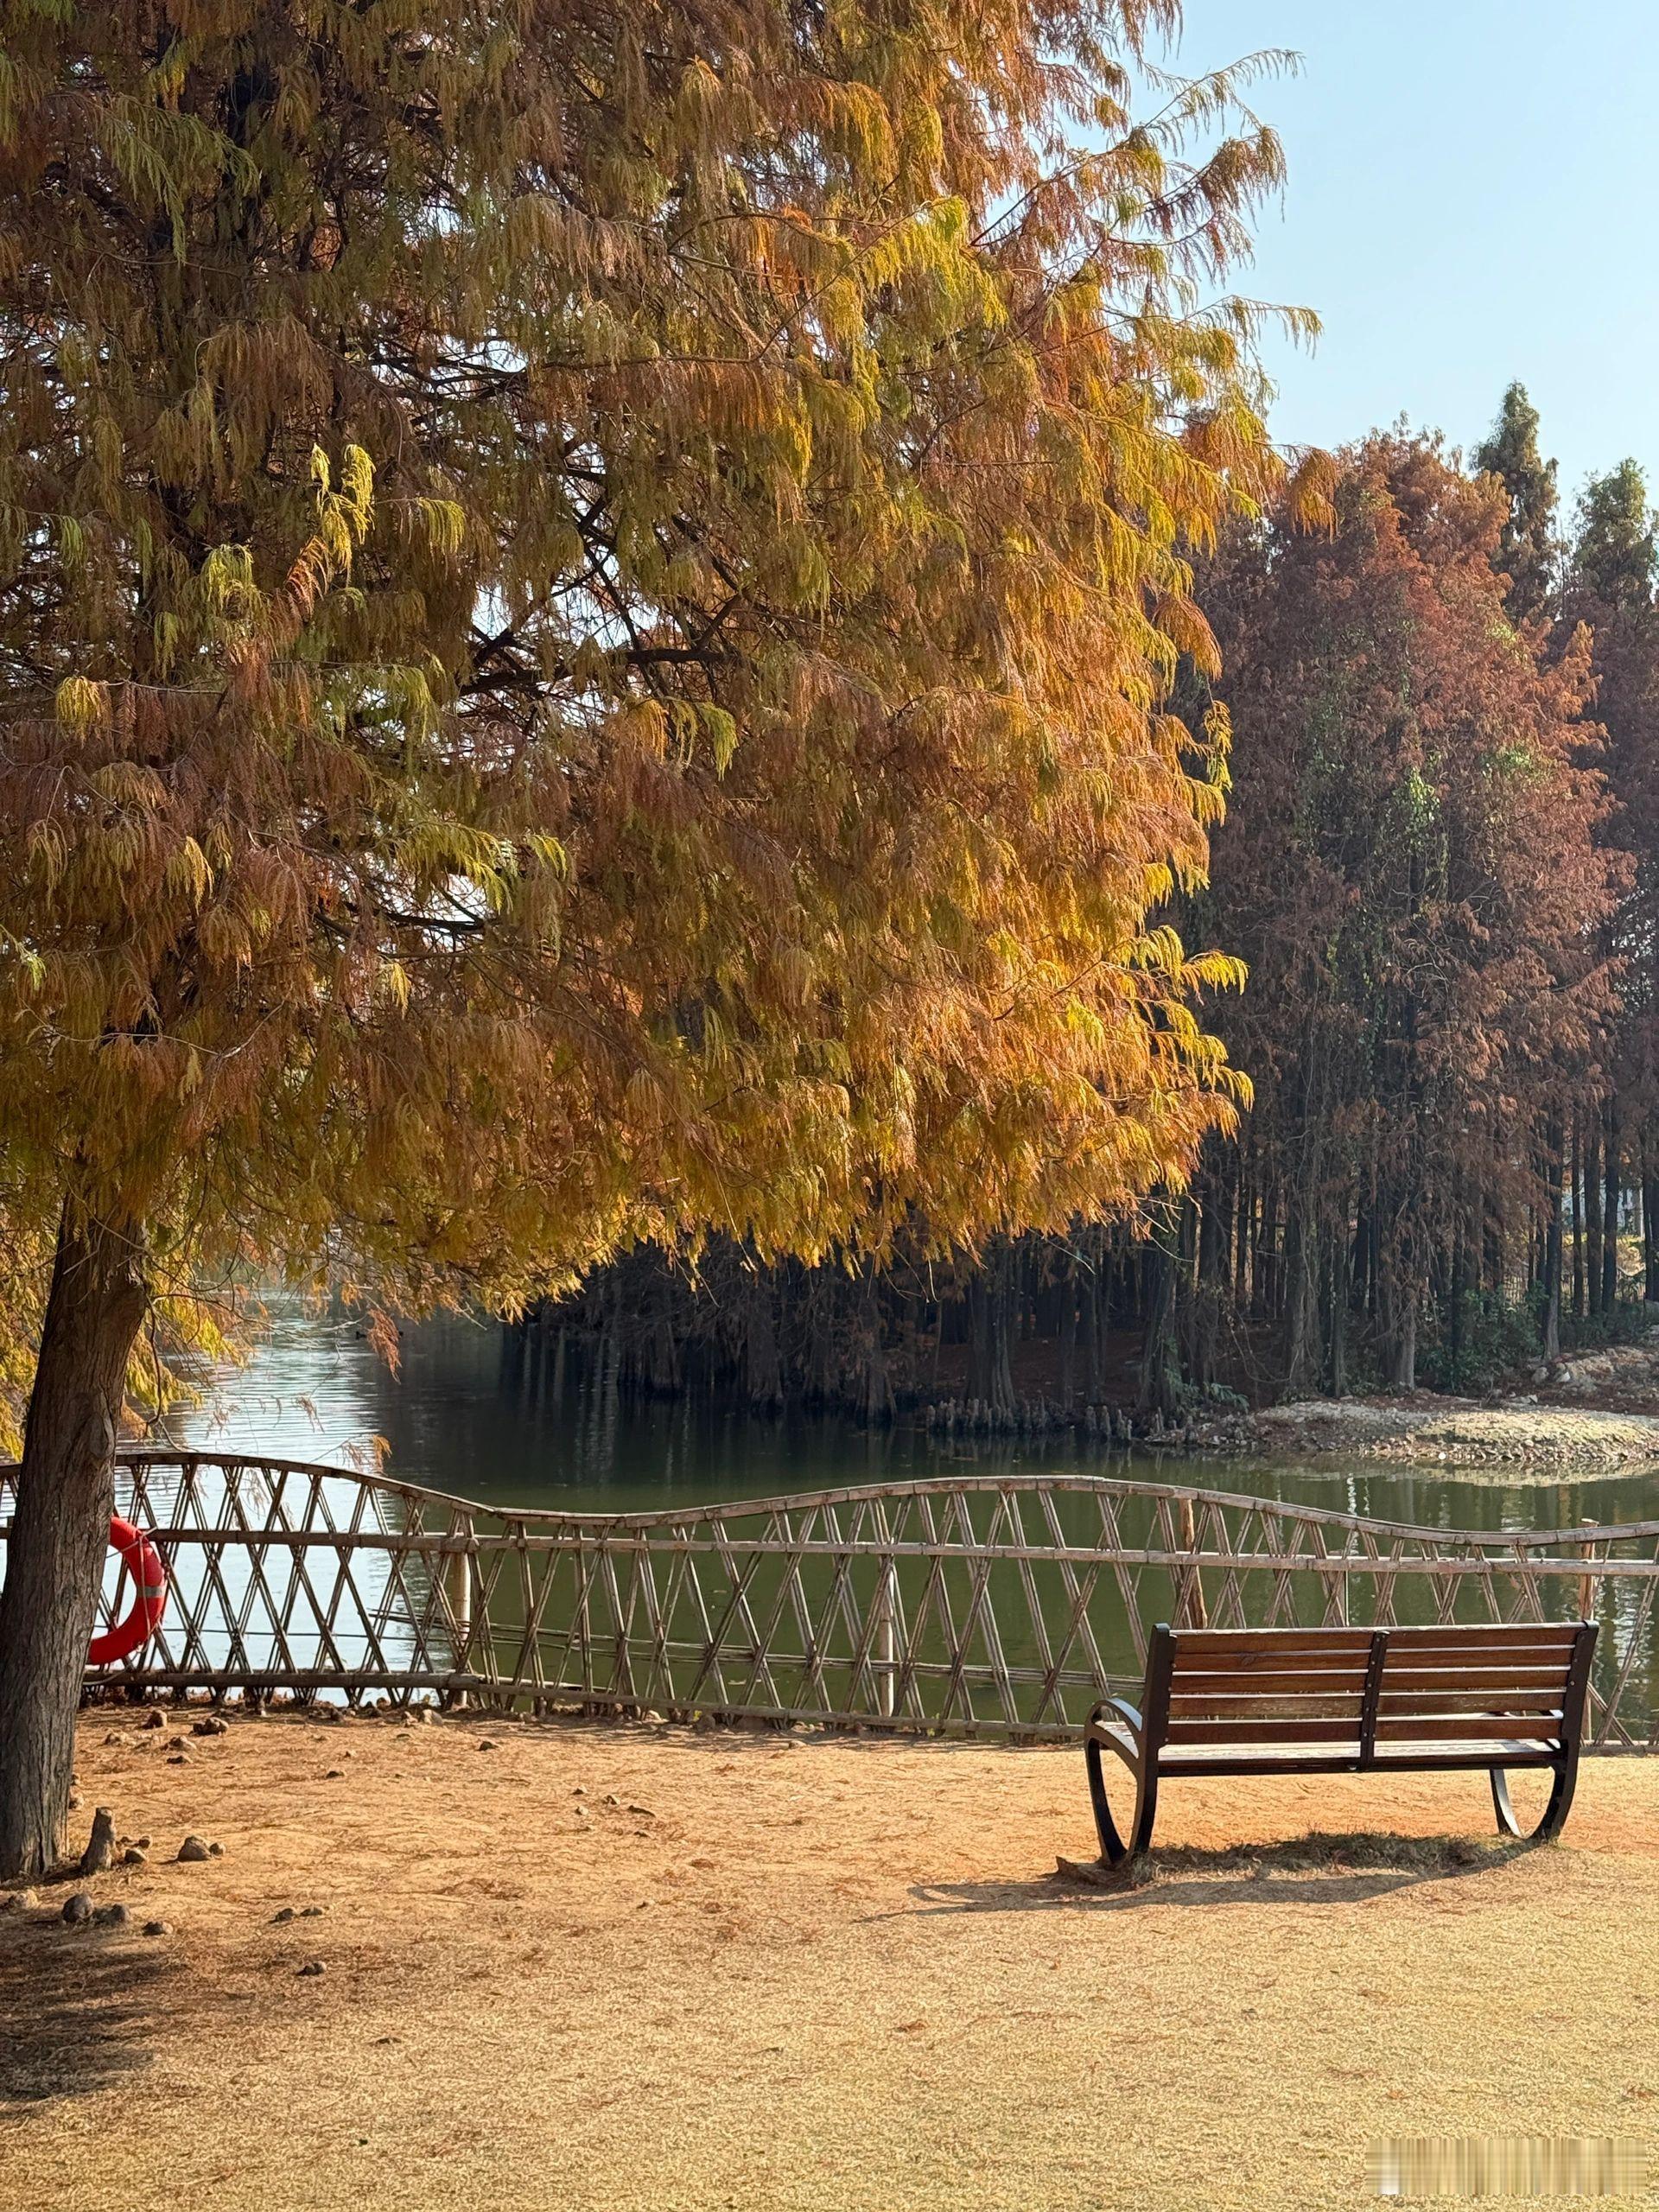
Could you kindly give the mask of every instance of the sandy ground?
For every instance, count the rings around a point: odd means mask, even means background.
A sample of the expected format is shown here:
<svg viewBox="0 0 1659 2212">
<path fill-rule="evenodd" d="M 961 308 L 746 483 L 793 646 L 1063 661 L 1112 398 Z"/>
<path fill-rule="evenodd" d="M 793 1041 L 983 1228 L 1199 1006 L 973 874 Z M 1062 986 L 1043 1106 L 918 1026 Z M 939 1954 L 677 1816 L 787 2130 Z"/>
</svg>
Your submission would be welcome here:
<svg viewBox="0 0 1659 2212">
<path fill-rule="evenodd" d="M 1349 2207 L 1369 2203 L 1366 2148 L 1378 2136 L 1478 2133 L 1659 2138 L 1659 1761 L 1588 1761 L 1563 1844 L 1520 1853 L 1440 1843 L 1284 1846 L 1313 1828 L 1445 1839 L 1487 1832 L 1484 1777 L 1170 1784 L 1155 1878 L 1123 1893 L 1077 1889 L 1051 1878 L 1056 1855 L 1093 1851 L 1077 1753 L 567 1724 L 246 1719 L 180 1751 L 135 1715 L 92 1713 L 84 1726 L 80 1825 L 107 1802 L 124 1835 L 153 1838 L 148 1863 L 94 1878 L 93 1897 L 130 1905 L 126 1929 L 64 1927 L 61 1885 L 0 1917 L 0 2204 L 9 2212 L 188 2205 L 195 2212 L 756 2208 L 870 2212 Z M 225 1847 L 205 1865 L 171 1859 L 191 1830 Z"/>
</svg>

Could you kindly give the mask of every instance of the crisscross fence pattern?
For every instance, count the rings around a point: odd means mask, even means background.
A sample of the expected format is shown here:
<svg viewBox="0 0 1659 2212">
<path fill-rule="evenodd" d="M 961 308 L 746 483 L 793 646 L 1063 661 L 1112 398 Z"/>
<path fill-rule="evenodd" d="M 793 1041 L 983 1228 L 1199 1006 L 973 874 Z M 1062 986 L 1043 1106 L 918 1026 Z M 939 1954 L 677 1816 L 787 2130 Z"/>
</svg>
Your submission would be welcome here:
<svg viewBox="0 0 1659 2212">
<path fill-rule="evenodd" d="M 1659 1521 L 1526 1532 L 1453 1532 L 1255 1497 L 1107 1475 L 963 1476 L 701 1507 L 613 1515 L 495 1508 L 351 1471 L 245 1458 L 156 1452 L 123 1459 L 118 1505 L 160 1543 L 173 1586 L 162 1627 L 115 1679 L 136 1688 L 309 1697 L 431 1696 L 493 1706 L 641 1712 L 1046 1738 L 1075 1735 L 1096 1700 L 1138 1683 L 1152 1624 L 1270 1626 L 1598 1618 L 1601 1624 L 1591 1738 L 1599 1750 L 1659 1751 Z M 130 1593 L 112 1563 L 102 1606 L 118 1618 Z M 10 1517 L 10 1480 L 0 1471 L 0 1541 Z"/>
</svg>

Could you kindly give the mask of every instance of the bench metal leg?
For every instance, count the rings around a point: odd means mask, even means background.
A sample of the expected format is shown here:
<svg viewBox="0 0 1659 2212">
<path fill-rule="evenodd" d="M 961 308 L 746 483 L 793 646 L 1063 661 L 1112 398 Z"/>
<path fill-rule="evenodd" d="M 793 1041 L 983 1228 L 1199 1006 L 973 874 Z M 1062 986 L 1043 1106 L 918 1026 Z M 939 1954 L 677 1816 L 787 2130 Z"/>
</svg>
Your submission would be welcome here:
<svg viewBox="0 0 1659 2212">
<path fill-rule="evenodd" d="M 1100 1745 L 1091 1738 L 1085 1743 L 1085 1758 L 1090 1792 L 1103 1862 L 1116 1867 L 1141 1858 L 1149 1847 L 1156 1811 L 1157 1787 L 1155 1769 L 1138 1770 L 1135 1810 L 1128 1844 L 1124 1843 L 1111 1814 L 1103 1772 Z"/>
<path fill-rule="evenodd" d="M 1537 1841 L 1550 1841 L 1559 1835 L 1571 1806 L 1576 1784 L 1577 1759 L 1569 1759 L 1553 1770 L 1552 1792 L 1540 1823 L 1529 1834 L 1522 1829 L 1515 1815 L 1504 1770 L 1496 1767 L 1490 1770 L 1490 1781 L 1499 1832 L 1513 1838 Z"/>
</svg>

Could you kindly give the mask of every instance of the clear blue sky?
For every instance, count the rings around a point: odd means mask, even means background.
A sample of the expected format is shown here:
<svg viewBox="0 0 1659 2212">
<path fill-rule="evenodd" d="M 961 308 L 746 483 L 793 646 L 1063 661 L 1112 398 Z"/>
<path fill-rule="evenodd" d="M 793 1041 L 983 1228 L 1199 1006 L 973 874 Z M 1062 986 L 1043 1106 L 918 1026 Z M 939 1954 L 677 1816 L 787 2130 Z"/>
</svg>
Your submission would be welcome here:
<svg viewBox="0 0 1659 2212">
<path fill-rule="evenodd" d="M 1298 49 L 1301 75 L 1260 86 L 1252 102 L 1284 138 L 1290 176 L 1282 207 L 1264 211 L 1257 262 L 1239 289 L 1316 308 L 1325 329 L 1310 359 L 1274 346 L 1268 360 L 1282 393 L 1273 420 L 1281 437 L 1334 445 L 1405 415 L 1467 448 L 1486 431 L 1507 382 L 1519 377 L 1541 412 L 1543 450 L 1559 455 L 1563 499 L 1570 504 L 1586 475 L 1632 454 L 1659 478 L 1659 0 L 1186 0 L 1185 31 L 1176 64 L 1191 73 L 1268 46 Z"/>
</svg>

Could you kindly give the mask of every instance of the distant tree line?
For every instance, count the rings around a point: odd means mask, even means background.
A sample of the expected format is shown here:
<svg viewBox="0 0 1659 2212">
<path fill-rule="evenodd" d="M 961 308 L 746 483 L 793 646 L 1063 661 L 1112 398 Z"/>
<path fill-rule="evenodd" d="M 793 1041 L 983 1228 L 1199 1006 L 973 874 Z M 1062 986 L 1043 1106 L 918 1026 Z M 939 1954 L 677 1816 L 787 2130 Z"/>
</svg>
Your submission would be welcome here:
<svg viewBox="0 0 1659 2212">
<path fill-rule="evenodd" d="M 1185 664 L 1177 701 L 1197 743 L 1230 745 L 1231 791 L 1205 888 L 1174 892 L 1168 909 L 1184 939 L 1243 958 L 1247 988 L 1209 999 L 1203 1017 L 1255 1087 L 1237 1134 L 1212 1133 L 1192 1176 L 1141 1206 L 1050 1236 L 996 1236 L 941 1262 L 922 1220 L 880 1265 L 763 1265 L 738 1241 L 714 1242 L 692 1262 L 644 1248 L 621 1256 L 531 1325 L 582 1348 L 607 1386 L 670 1392 L 700 1384 L 761 1403 L 804 1401 L 880 1418 L 907 1402 L 950 1402 L 996 1425 L 1114 1402 L 1166 1421 L 1226 1397 L 1393 1387 L 1472 1388 L 1612 1330 L 1659 1294 L 1659 650 L 1655 519 L 1634 461 L 1590 482 L 1566 531 L 1535 411 L 1517 384 L 1468 467 L 1433 437 L 1377 435 L 1342 455 L 1332 524 L 1314 531 L 1280 511 L 1226 533 L 1198 581 L 1225 674 L 1217 682 Z"/>
</svg>

